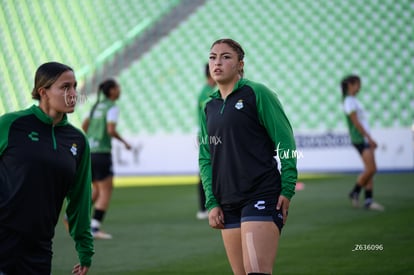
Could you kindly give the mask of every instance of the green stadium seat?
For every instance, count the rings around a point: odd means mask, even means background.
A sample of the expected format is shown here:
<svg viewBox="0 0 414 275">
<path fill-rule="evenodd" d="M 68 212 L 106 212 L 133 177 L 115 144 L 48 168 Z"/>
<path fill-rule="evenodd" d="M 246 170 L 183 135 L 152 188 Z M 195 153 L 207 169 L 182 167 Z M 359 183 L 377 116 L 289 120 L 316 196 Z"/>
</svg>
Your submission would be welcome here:
<svg viewBox="0 0 414 275">
<path fill-rule="evenodd" d="M 285 108 L 295 129 L 341 129 L 345 127 L 339 82 L 346 73 L 358 73 L 362 76 L 363 87 L 360 99 L 369 109 L 371 123 L 377 127 L 407 127 L 413 123 L 414 111 L 414 98 L 411 78 L 414 73 L 412 54 L 414 47 L 412 39 L 413 28 L 412 21 L 414 7 L 410 0 L 394 1 L 390 0 L 378 1 L 374 0 L 346 2 L 342 1 L 244 1 L 242 6 L 237 0 L 229 0 L 228 4 L 222 5 L 220 0 L 209 0 L 137 60 L 116 76 L 124 89 L 121 97 L 123 126 L 131 134 L 181 131 L 188 134 L 195 126 L 195 107 L 197 94 L 203 83 L 203 67 L 208 58 L 209 47 L 214 40 L 223 37 L 231 37 L 239 41 L 246 50 L 246 78 L 263 82 L 277 93 Z M 0 62 L 0 76 L 6 88 L 15 91 L 16 95 L 7 98 L 1 97 L 0 111 L 9 111 L 28 104 L 34 69 L 39 63 L 52 59 L 70 63 L 78 73 L 79 80 L 87 79 L 98 73 L 104 65 L 96 63 L 98 56 L 117 41 L 124 41 L 127 32 L 139 23 L 149 18 L 154 22 L 174 7 L 180 1 L 145 1 L 123 0 L 113 6 L 111 0 L 72 1 L 68 2 L 45 0 L 41 3 L 37 1 L 4 1 L 0 10 L 1 35 L 2 55 Z M 73 116 L 83 117 L 87 112 L 86 106 Z M 93 94 L 97 87 L 90 87 L 87 92 Z M 59 20 L 73 17 L 77 20 Z M 41 43 L 45 40 L 57 43 Z M 388 108 L 390 113 L 383 113 Z"/>
</svg>

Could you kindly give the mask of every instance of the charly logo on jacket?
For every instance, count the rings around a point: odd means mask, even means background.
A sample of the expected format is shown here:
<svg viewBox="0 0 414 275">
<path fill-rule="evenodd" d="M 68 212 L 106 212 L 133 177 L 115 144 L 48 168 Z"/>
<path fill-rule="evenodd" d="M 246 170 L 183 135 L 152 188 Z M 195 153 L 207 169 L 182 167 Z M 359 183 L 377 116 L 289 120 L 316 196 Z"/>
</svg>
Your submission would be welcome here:
<svg viewBox="0 0 414 275">
<path fill-rule="evenodd" d="M 73 143 L 71 148 L 70 149 L 71 153 L 75 156 L 77 155 L 77 144 Z"/>
<path fill-rule="evenodd" d="M 262 210 L 266 208 L 265 203 L 265 201 L 264 200 L 260 200 L 253 206 L 259 210 Z"/>
<path fill-rule="evenodd" d="M 239 99 L 235 105 L 235 108 L 239 110 L 243 108 L 244 107 L 243 100 L 241 99 Z"/>
<path fill-rule="evenodd" d="M 27 136 L 33 141 L 39 141 L 39 133 L 34 131 L 33 131 Z"/>
</svg>

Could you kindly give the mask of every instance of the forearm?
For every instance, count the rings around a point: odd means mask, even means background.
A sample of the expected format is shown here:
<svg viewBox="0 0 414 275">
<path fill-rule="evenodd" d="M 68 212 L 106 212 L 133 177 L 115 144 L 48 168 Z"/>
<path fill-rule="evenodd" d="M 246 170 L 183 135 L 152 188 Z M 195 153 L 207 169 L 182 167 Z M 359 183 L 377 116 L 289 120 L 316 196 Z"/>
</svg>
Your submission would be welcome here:
<svg viewBox="0 0 414 275">
<path fill-rule="evenodd" d="M 90 192 L 83 195 L 74 195 L 76 198 L 69 199 L 67 208 L 66 213 L 67 213 L 70 231 L 70 234 L 75 242 L 75 247 L 78 254 L 79 259 L 82 266 L 90 266 L 92 257 L 94 253 L 93 242 L 93 238 L 91 234 L 90 227 L 90 222 L 91 196 Z M 88 184 L 88 189 L 90 189 L 90 185 Z"/>
<path fill-rule="evenodd" d="M 200 131 L 198 135 L 199 151 L 199 162 L 200 176 L 206 198 L 205 206 L 208 211 L 215 207 L 219 205 L 213 193 L 212 184 L 212 175 L 211 156 L 208 142 L 205 142 L 204 138 L 209 136 L 207 131 L 206 122 L 206 118 L 204 112 L 200 112 Z"/>
<path fill-rule="evenodd" d="M 111 137 L 116 139 L 120 141 L 121 142 L 126 145 L 128 144 L 121 136 L 117 131 L 114 131 L 111 133 L 110 134 Z"/>
<path fill-rule="evenodd" d="M 281 167 L 281 174 L 282 190 L 281 194 L 290 199 L 291 199 L 295 192 L 295 188 L 297 180 L 297 158 L 300 157 L 300 152 L 296 150 L 296 145 L 291 127 L 286 123 L 286 127 L 280 130 L 278 136 L 279 140 L 276 145 L 277 154 L 279 158 Z"/>
<path fill-rule="evenodd" d="M 75 247 L 77 252 L 78 252 L 78 256 L 81 267 L 82 266 L 90 267 L 92 263 L 92 257 L 94 254 L 93 247 L 84 244 L 90 243 L 89 242 L 90 240 L 75 239 L 75 243 L 76 243 Z"/>
<path fill-rule="evenodd" d="M 211 210 L 213 208 L 219 205 L 213 193 L 212 188 L 211 169 L 211 165 L 202 165 L 200 169 L 200 175 L 205 195 L 206 199 L 206 201 L 205 206 L 207 210 Z"/>
<path fill-rule="evenodd" d="M 75 242 L 75 246 L 80 262 L 82 266 L 90 266 L 94 252 L 93 239 L 90 228 L 91 216 L 91 172 L 90 155 L 89 146 L 84 151 L 81 163 L 80 163 L 76 177 L 76 181 L 67 194 L 67 203 L 66 212 L 69 224 L 70 234 Z"/>
<path fill-rule="evenodd" d="M 206 198 L 206 209 L 210 210 L 215 207 L 219 205 L 218 204 L 212 190 L 212 171 L 210 155 L 208 148 L 208 145 L 201 143 L 200 144 L 199 158 L 200 176 L 205 194 Z"/>
<path fill-rule="evenodd" d="M 362 124 L 357 120 L 355 121 L 353 121 L 353 123 L 355 127 L 362 136 L 368 139 L 372 139 L 371 138 L 370 134 L 366 131 Z"/>
<path fill-rule="evenodd" d="M 281 159 L 281 175 L 282 189 L 281 194 L 290 200 L 293 196 L 295 193 L 295 188 L 297 180 L 296 158 L 291 158 L 289 159 Z"/>
</svg>

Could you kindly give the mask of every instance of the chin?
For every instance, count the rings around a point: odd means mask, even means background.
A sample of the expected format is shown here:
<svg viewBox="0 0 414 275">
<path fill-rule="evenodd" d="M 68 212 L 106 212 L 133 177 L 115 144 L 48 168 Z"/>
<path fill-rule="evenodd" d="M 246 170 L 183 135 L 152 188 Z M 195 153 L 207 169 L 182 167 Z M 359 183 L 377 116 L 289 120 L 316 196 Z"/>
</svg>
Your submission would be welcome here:
<svg viewBox="0 0 414 275">
<path fill-rule="evenodd" d="M 65 113 L 73 113 L 75 109 L 75 106 L 71 107 L 67 107 L 65 111 Z"/>
</svg>

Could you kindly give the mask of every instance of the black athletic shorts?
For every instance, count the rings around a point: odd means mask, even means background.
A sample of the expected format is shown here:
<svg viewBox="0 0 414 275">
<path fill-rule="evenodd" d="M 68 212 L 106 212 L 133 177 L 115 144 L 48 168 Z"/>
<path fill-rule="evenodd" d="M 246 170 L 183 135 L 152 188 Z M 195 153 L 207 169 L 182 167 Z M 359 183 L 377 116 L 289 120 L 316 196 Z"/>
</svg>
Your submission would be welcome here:
<svg viewBox="0 0 414 275">
<path fill-rule="evenodd" d="M 281 233 L 283 226 L 283 216 L 282 209 L 276 211 L 277 200 L 277 196 L 273 196 L 266 199 L 252 200 L 248 201 L 245 203 L 234 205 L 229 204 L 221 205 L 223 211 L 224 217 L 224 228 L 227 229 L 236 228 L 240 228 L 242 222 L 253 221 L 271 221 L 275 223 Z"/>
<path fill-rule="evenodd" d="M 361 143 L 359 143 L 357 144 L 353 143 L 354 147 L 356 148 L 360 155 L 362 155 L 363 151 L 368 148 L 370 148 L 369 144 L 365 142 Z"/>
<path fill-rule="evenodd" d="M 36 241 L 25 238 L 15 231 L 0 226 L 0 274 L 13 275 L 13 274 L 42 275 L 51 275 L 52 250 L 52 241 Z"/>
<path fill-rule="evenodd" d="M 114 174 L 113 172 L 112 157 L 111 153 L 92 153 L 91 156 L 92 177 L 92 181 L 99 181 L 104 179 L 109 176 L 113 176 Z"/>
</svg>

